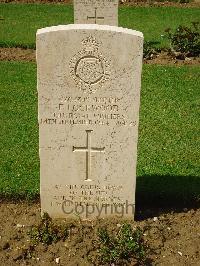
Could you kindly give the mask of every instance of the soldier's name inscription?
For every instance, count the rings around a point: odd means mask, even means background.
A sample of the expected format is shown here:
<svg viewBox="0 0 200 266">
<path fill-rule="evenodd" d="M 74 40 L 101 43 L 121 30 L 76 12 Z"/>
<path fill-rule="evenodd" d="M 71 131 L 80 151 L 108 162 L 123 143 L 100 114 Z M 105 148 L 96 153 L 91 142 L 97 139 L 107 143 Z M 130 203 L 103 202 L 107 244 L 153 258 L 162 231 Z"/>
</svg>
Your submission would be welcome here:
<svg viewBox="0 0 200 266">
<path fill-rule="evenodd" d="M 56 125 L 54 124 L 61 125 L 67 125 L 65 124 L 74 125 L 105 125 L 132 126 L 136 126 L 136 121 L 129 119 L 128 114 L 124 110 L 124 105 L 120 104 L 123 102 L 123 98 L 111 97 L 75 97 L 67 96 L 63 98 L 61 102 L 55 105 L 51 116 L 45 116 L 39 120 L 39 124 Z"/>
</svg>

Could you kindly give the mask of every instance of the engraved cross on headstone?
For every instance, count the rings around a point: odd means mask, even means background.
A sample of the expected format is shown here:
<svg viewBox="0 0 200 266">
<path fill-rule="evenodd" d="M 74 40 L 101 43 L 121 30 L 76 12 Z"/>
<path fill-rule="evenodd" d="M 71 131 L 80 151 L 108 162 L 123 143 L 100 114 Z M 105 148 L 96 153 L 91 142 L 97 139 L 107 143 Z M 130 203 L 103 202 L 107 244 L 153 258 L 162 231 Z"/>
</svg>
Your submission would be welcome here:
<svg viewBox="0 0 200 266">
<path fill-rule="evenodd" d="M 104 19 L 104 17 L 98 17 L 97 14 L 97 8 L 95 8 L 95 15 L 96 16 L 92 17 L 87 16 L 87 20 L 91 19 L 95 19 L 95 24 L 97 24 L 97 19 Z"/>
<path fill-rule="evenodd" d="M 73 145 L 73 152 L 86 152 L 86 177 L 85 181 L 92 181 L 91 178 L 91 153 L 94 152 L 103 152 L 105 151 L 105 147 L 103 148 L 96 148 L 92 147 L 91 140 L 91 132 L 94 130 L 86 130 L 87 136 L 87 142 L 86 147 L 74 147 Z"/>
</svg>

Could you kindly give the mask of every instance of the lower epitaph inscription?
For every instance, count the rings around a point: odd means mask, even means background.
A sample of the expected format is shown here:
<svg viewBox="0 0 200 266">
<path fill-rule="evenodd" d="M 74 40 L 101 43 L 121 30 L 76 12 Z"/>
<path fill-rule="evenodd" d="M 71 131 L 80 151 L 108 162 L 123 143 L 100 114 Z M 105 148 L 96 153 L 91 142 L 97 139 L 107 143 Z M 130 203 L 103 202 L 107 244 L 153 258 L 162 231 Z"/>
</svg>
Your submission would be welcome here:
<svg viewBox="0 0 200 266">
<path fill-rule="evenodd" d="M 142 56 L 143 35 L 139 32 L 110 26 L 94 25 L 68 25 L 42 29 L 37 32 L 37 55 L 39 128 L 40 168 L 40 192 L 42 213 L 46 212 L 53 218 L 79 217 L 91 219 L 97 217 L 106 217 L 110 215 L 118 215 L 133 218 L 135 206 L 135 196 L 137 149 Z"/>
</svg>

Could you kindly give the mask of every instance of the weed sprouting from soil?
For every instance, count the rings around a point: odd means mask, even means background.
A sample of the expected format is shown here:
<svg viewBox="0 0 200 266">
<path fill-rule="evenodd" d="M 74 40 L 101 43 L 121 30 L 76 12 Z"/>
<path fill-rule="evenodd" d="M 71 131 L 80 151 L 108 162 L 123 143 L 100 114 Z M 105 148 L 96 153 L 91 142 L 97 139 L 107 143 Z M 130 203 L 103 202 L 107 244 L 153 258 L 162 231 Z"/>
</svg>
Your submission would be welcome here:
<svg viewBox="0 0 200 266">
<path fill-rule="evenodd" d="M 49 244 L 55 243 L 61 240 L 63 240 L 63 241 L 67 238 L 68 234 L 68 227 L 61 225 L 54 224 L 48 214 L 45 213 L 43 216 L 39 225 L 33 226 L 29 232 L 30 233 L 28 233 L 33 243 L 36 244 L 40 242 L 44 244 L 51 245 Z"/>
<path fill-rule="evenodd" d="M 114 228 L 113 225 L 108 219 L 107 223 L 95 221 L 92 222 L 92 225 L 86 221 L 67 221 L 60 223 L 55 222 L 45 213 L 37 225 L 33 225 L 28 234 L 31 240 L 31 244 L 36 252 L 38 246 L 41 244 L 48 246 L 57 244 L 57 247 L 67 247 L 66 251 L 68 255 L 80 249 L 81 256 L 89 262 L 95 265 L 105 265 L 109 264 L 120 265 L 126 265 L 131 262 L 139 263 L 139 265 L 143 265 L 147 260 L 147 247 L 143 238 L 143 231 L 138 227 L 134 227 L 131 223 L 125 222 L 119 225 L 115 224 Z M 61 245 L 60 241 L 64 242 Z"/>
<path fill-rule="evenodd" d="M 146 41 L 144 42 L 143 51 L 143 58 L 149 60 L 154 58 L 160 51 L 159 47 L 158 49 L 158 45 L 159 43 L 158 42 Z"/>
<path fill-rule="evenodd" d="M 130 224 L 126 223 L 121 226 L 121 227 L 116 235 L 116 236 L 109 234 L 109 233 L 106 228 L 103 228 L 99 229 L 98 234 L 100 243 L 100 258 L 103 264 L 104 263 L 119 263 L 123 261 L 127 261 L 133 258 L 142 264 L 142 263 L 145 259 L 146 255 L 146 248 L 144 244 L 142 230 L 138 227 L 134 229 L 133 229 Z"/>
</svg>

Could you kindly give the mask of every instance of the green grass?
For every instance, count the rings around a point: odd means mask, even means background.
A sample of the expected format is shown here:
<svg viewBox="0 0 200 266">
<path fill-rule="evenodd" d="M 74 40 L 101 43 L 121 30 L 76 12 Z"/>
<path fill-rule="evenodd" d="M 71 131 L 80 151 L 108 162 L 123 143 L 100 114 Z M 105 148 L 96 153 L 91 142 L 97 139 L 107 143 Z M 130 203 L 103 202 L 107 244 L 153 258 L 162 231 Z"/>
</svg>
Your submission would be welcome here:
<svg viewBox="0 0 200 266">
<path fill-rule="evenodd" d="M 0 185 L 0 194 L 3 196 L 25 196 L 29 197 L 34 196 L 39 193 L 39 171 L 38 148 L 38 137 L 37 114 L 37 103 L 36 80 L 36 64 L 1 62 L 0 65 L 0 114 L 1 119 L 0 156 L 0 176 L 1 180 Z"/>
<path fill-rule="evenodd" d="M 139 151 L 137 173 L 138 178 L 137 191 L 137 195 L 141 201 L 141 197 L 153 198 L 160 197 L 166 198 L 189 199 L 200 196 L 199 145 L 198 139 L 199 133 L 199 110 L 200 66 L 193 66 L 175 67 L 171 66 L 149 66 L 145 65 L 143 72 L 140 116 Z M 39 167 L 38 144 L 37 103 L 36 80 L 36 65 L 32 63 L 8 62 L 0 62 L 0 100 L 1 106 L 0 110 L 1 124 L 0 147 L 1 152 L 0 155 L 0 195 L 16 197 L 20 196 L 30 197 L 34 197 L 39 194 Z"/>
<path fill-rule="evenodd" d="M 200 113 L 198 108 L 200 103 L 200 99 L 199 95 L 200 89 L 200 67 L 190 67 L 154 66 L 144 68 L 142 83 L 141 108 L 140 133 L 141 135 L 139 146 L 138 176 L 151 175 L 175 175 L 186 176 L 190 175 L 194 176 L 198 175 L 197 170 L 200 164 L 199 151 L 197 143 L 199 135 L 199 117 Z"/>
<path fill-rule="evenodd" d="M 0 46 L 8 46 L 35 47 L 35 36 L 37 28 L 42 28 L 48 26 L 73 23 L 73 7 L 69 5 L 60 5 L 56 4 L 52 5 L 48 4 L 0 4 Z M 124 7 L 119 9 L 119 25 L 125 27 L 135 29 L 143 32 L 146 41 L 150 41 L 159 42 L 158 46 L 163 47 L 168 45 L 167 41 L 161 37 L 161 36 L 166 28 L 170 27 L 174 29 L 180 24 L 185 25 L 190 25 L 191 22 L 199 20 L 200 16 L 200 9 L 196 8 L 159 7 Z"/>
<path fill-rule="evenodd" d="M 172 66 L 153 66 L 149 67 L 145 65 L 144 69 L 142 83 L 142 87 L 140 117 L 140 126 L 139 149 L 137 175 L 139 176 L 137 184 L 138 188 L 137 193 L 137 198 L 141 201 L 148 203 L 150 200 L 158 202 L 159 197 L 161 204 L 165 203 L 166 205 L 173 204 L 177 201 L 184 203 L 194 201 L 198 198 L 200 199 L 200 141 L 199 137 L 200 131 L 199 119 L 200 115 L 200 99 L 199 95 L 200 89 L 200 66 L 195 66 L 174 67 Z"/>
<path fill-rule="evenodd" d="M 158 47 L 167 47 L 169 44 L 167 38 L 163 38 L 165 29 L 169 27 L 173 29 L 177 28 L 180 25 L 190 25 L 194 21 L 200 21 L 200 9 L 194 8 L 189 8 L 165 7 L 152 7 L 146 8 L 144 7 L 130 8 L 125 7 L 120 9 L 119 16 L 119 24 L 124 27 L 138 30 L 144 33 L 144 37 L 146 41 L 158 42 Z"/>
<path fill-rule="evenodd" d="M 0 46 L 9 46 L 11 47 L 16 46 L 32 48 L 35 47 L 35 37 L 37 29 L 49 26 L 63 24 L 69 24 L 73 23 L 73 10 L 72 6 L 68 5 L 32 4 L 0 4 L 0 17 L 4 19 L 0 21 Z"/>
</svg>

